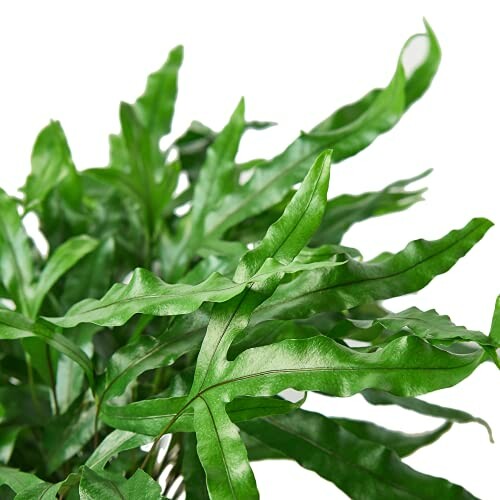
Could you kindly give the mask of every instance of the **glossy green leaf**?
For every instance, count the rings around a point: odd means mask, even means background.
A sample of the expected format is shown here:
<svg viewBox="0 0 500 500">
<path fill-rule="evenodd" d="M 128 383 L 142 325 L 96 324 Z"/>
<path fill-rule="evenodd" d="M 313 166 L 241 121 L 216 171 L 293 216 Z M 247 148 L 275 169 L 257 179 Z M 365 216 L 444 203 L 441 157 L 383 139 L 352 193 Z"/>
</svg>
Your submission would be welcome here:
<svg viewBox="0 0 500 500">
<path fill-rule="evenodd" d="M 30 174 L 27 179 L 24 189 L 26 210 L 29 211 L 41 204 L 45 199 L 51 190 L 60 184 L 68 177 L 75 176 L 76 172 L 64 131 L 58 121 L 52 121 L 39 134 L 34 145 L 31 160 L 32 169 Z"/>
<path fill-rule="evenodd" d="M 332 420 L 319 414 L 300 410 L 290 414 L 277 417 L 272 417 L 242 424 L 242 427 L 254 437 L 296 461 L 305 468 L 312 470 L 336 485 L 354 499 L 368 498 L 407 499 L 411 498 L 432 499 L 438 498 L 449 499 L 471 499 L 476 498 L 459 486 L 442 479 L 429 476 L 418 472 L 405 465 L 392 450 L 381 445 L 360 438 Z"/>
<path fill-rule="evenodd" d="M 371 143 L 376 137 L 392 128 L 403 114 L 407 108 L 429 85 L 439 64 L 440 54 L 436 38 L 427 24 L 425 36 L 430 44 L 427 56 L 419 69 L 415 70 L 411 76 L 407 77 L 400 58 L 394 75 L 388 86 L 383 89 L 375 89 L 357 102 L 340 109 L 318 125 L 308 134 L 303 134 L 282 153 L 268 162 L 267 166 L 257 169 L 249 181 L 223 200 L 217 211 L 211 214 L 207 222 L 208 233 L 213 236 L 220 236 L 228 229 L 249 217 L 258 214 L 281 200 L 296 182 L 300 181 L 313 158 L 325 148 L 333 148 L 332 161 L 340 161 L 359 152 Z"/>
<path fill-rule="evenodd" d="M 122 481 L 120 484 L 108 479 L 89 468 L 84 466 L 82 470 L 82 476 L 79 489 L 80 499 L 85 500 L 133 499 L 136 498 L 145 498 L 153 500 L 159 500 L 162 498 L 160 485 L 147 474 L 141 470 L 136 471 L 132 477 L 126 481 Z"/>
<path fill-rule="evenodd" d="M 235 272 L 234 278 L 235 282 L 246 282 L 258 273 L 270 258 L 285 265 L 290 264 L 305 246 L 320 223 L 325 208 L 329 179 L 329 169 L 331 153 L 328 151 L 318 157 L 302 183 L 300 188 L 287 206 L 283 214 L 269 229 L 264 238 L 257 247 L 243 256 Z M 253 285 L 231 301 L 214 308 L 204 341 L 197 360 L 195 376 L 192 390 L 193 394 L 203 388 L 209 372 L 216 372 L 223 361 L 232 342 L 247 325 L 254 309 L 273 293 L 278 283 L 277 279 L 271 277 L 269 281 L 265 281 L 259 286 Z"/>
<path fill-rule="evenodd" d="M 325 311 L 342 311 L 362 304 L 415 292 L 428 284 L 434 277 L 447 271 L 478 242 L 492 225 L 490 221 L 483 219 L 474 219 L 463 228 L 452 231 L 440 239 L 435 241 L 419 240 L 413 241 L 403 250 L 382 260 L 365 263 L 350 260 L 346 265 L 333 269 L 327 269 L 302 272 L 294 279 L 280 286 L 271 298 L 264 303 L 256 313 L 256 320 L 263 318 L 273 318 L 284 319 L 308 317 L 314 314 Z"/>
<path fill-rule="evenodd" d="M 102 441 L 85 463 L 86 466 L 96 471 L 103 470 L 109 460 L 121 452 L 141 446 L 151 442 L 151 437 L 127 431 L 119 430 L 114 430 Z"/>
<path fill-rule="evenodd" d="M 44 482 L 36 476 L 36 475 L 20 471 L 17 469 L 12 468 L 3 466 L 0 465 L 0 486 L 6 485 L 14 491 L 14 492 L 19 493 L 23 490 L 37 485 Z"/>
<path fill-rule="evenodd" d="M 197 446 L 197 452 L 206 474 L 207 480 L 207 487 L 211 498 L 244 499 L 258 499 L 259 497 L 255 479 L 252 472 L 245 447 L 239 436 L 238 428 L 230 420 L 221 401 L 208 395 L 204 395 L 196 400 L 194 407 L 194 425 L 196 430 Z"/>
<path fill-rule="evenodd" d="M 194 432 L 193 420 L 194 410 L 188 407 L 184 408 L 188 400 L 184 395 L 180 397 L 157 398 L 139 401 L 122 406 L 103 405 L 102 418 L 104 422 L 115 428 L 151 436 L 157 436 L 171 419 L 176 418 L 169 429 L 173 432 Z M 269 415 L 287 413 L 301 406 L 303 400 L 293 403 L 280 398 L 256 397 L 244 397 L 235 399 L 226 405 L 226 410 L 229 418 L 236 423 Z"/>
<path fill-rule="evenodd" d="M 231 192 L 237 183 L 237 171 L 235 167 L 235 158 L 244 129 L 244 101 L 241 100 L 228 123 L 208 149 L 206 154 L 206 158 L 201 168 L 198 181 L 194 190 L 192 204 L 191 219 L 188 227 L 182 231 L 179 241 L 173 243 L 171 251 L 168 255 L 168 267 L 167 276 L 177 278 L 182 275 L 189 260 L 202 242 L 206 231 L 205 222 L 207 216 L 221 200 L 223 196 Z"/>
<path fill-rule="evenodd" d="M 266 396 L 276 394 L 287 388 L 320 391 L 336 396 L 349 396 L 368 388 L 378 388 L 401 396 L 414 396 L 454 385 L 469 375 L 486 357 L 481 351 L 463 355 L 456 355 L 434 347 L 415 337 L 399 337 L 373 353 L 361 353 L 345 347 L 326 337 L 319 336 L 307 339 L 287 340 L 268 346 L 251 349 L 242 353 L 228 366 L 224 378 L 218 381 L 214 390 L 229 400 L 237 396 L 248 394 Z"/>
</svg>

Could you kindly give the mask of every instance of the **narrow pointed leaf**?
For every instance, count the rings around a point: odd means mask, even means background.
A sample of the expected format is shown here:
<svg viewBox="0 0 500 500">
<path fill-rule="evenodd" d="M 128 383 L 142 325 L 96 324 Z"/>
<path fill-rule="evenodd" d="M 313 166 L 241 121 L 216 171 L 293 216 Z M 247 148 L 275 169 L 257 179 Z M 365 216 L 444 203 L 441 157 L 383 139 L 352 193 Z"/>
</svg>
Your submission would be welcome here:
<svg viewBox="0 0 500 500">
<path fill-rule="evenodd" d="M 434 277 L 447 271 L 478 242 L 492 225 L 490 221 L 483 219 L 474 219 L 463 228 L 452 231 L 440 239 L 435 241 L 419 240 L 413 241 L 403 250 L 382 260 L 363 263 L 351 259 L 346 265 L 330 270 L 321 270 L 299 273 L 297 277 L 280 286 L 271 298 L 256 311 L 255 320 L 275 318 L 281 319 L 304 318 L 323 311 L 340 311 L 378 300 L 399 296 L 417 291 L 427 285 Z"/>
<path fill-rule="evenodd" d="M 32 169 L 24 188 L 26 210 L 28 211 L 36 207 L 43 202 L 51 190 L 64 181 L 67 177 L 76 175 L 76 170 L 72 159 L 71 154 L 63 129 L 58 121 L 52 121 L 39 134 L 34 145 L 31 160 Z"/>
<path fill-rule="evenodd" d="M 242 424 L 244 430 L 273 448 L 295 460 L 304 467 L 314 471 L 326 479 L 332 482 L 354 499 L 370 498 L 411 499 L 474 499 L 475 497 L 459 486 L 442 479 L 429 476 L 418 472 L 401 462 L 395 452 L 383 446 L 360 438 L 332 420 L 317 413 L 298 411 L 287 415 L 268 418 Z"/>
<path fill-rule="evenodd" d="M 196 452 L 196 439 L 194 434 L 187 433 L 183 435 L 183 441 L 182 473 L 184 481 L 186 500 L 209 500 L 209 496 L 206 485 L 206 477 Z"/>
<path fill-rule="evenodd" d="M 198 180 L 193 194 L 191 219 L 188 227 L 183 231 L 179 241 L 174 241 L 168 256 L 168 262 L 169 270 L 167 276 L 177 278 L 183 274 L 187 264 L 203 241 L 205 233 L 205 221 L 207 216 L 226 194 L 233 190 L 237 182 L 238 174 L 235 163 L 235 158 L 244 129 L 244 101 L 241 100 L 227 125 L 217 136 L 212 145 L 208 148 L 205 161 L 201 168 Z"/>
<path fill-rule="evenodd" d="M 194 432 L 193 419 L 194 412 L 193 408 L 184 408 L 189 398 L 183 397 L 157 398 L 136 402 L 123 406 L 103 405 L 102 420 L 107 424 L 115 428 L 156 437 L 175 416 L 175 422 L 173 422 L 169 430 L 173 432 Z M 301 406 L 303 400 L 294 403 L 280 398 L 256 397 L 242 397 L 234 400 L 226 405 L 226 411 L 230 419 L 235 423 L 269 415 L 287 413 Z"/>
<path fill-rule="evenodd" d="M 489 337 L 496 346 L 500 346 L 500 296 L 498 296 L 496 300 L 494 312 Z"/>
<path fill-rule="evenodd" d="M 464 423 L 476 422 L 484 426 L 488 432 L 491 441 L 493 441 L 492 431 L 488 423 L 481 418 L 476 417 L 464 411 L 437 405 L 412 397 L 403 397 L 379 390 L 367 389 L 362 392 L 365 399 L 372 404 L 379 405 L 396 405 L 409 410 L 428 416 L 445 419 L 451 422 Z"/>
<path fill-rule="evenodd" d="M 386 88 L 374 90 L 358 101 L 342 108 L 318 125 L 308 134 L 302 135 L 283 152 L 261 168 L 257 169 L 249 181 L 223 200 L 217 211 L 210 216 L 207 225 L 210 236 L 220 236 L 229 228 L 249 217 L 257 214 L 279 202 L 302 177 L 314 157 L 326 148 L 333 148 L 333 162 L 340 161 L 361 151 L 381 134 L 391 129 L 404 113 L 407 108 L 429 85 L 439 64 L 440 56 L 437 40 L 427 24 L 425 34 L 421 35 L 429 39 L 429 49 L 426 57 L 421 66 L 424 70 L 417 70 L 408 78 L 403 67 L 400 56 L 394 76 Z"/>
<path fill-rule="evenodd" d="M 242 258 L 235 272 L 234 278 L 235 282 L 244 282 L 249 280 L 260 271 L 270 259 L 285 266 L 290 264 L 308 242 L 321 221 L 325 206 L 329 180 L 330 151 L 326 151 L 318 157 L 296 193 L 287 206 L 283 214 L 269 229 L 264 238 L 256 248 L 246 253 Z M 197 361 L 192 393 L 199 390 L 205 382 L 210 371 L 216 372 L 215 367 L 220 366 L 232 342 L 247 325 L 254 309 L 272 294 L 278 283 L 279 275 L 278 279 L 272 278 L 248 289 L 230 301 L 214 308 Z"/>
<path fill-rule="evenodd" d="M 210 398 L 202 396 L 195 402 L 194 425 L 196 432 L 198 456 L 206 474 L 208 490 L 211 498 L 215 499 L 220 498 L 237 500 L 245 498 L 249 500 L 258 499 L 259 495 L 253 474 L 249 464 L 246 450 L 239 436 L 239 430 L 230 420 L 225 411 L 224 406 L 221 402 Z"/>
<path fill-rule="evenodd" d="M 380 191 L 364 193 L 359 195 L 341 195 L 328 201 L 323 220 L 318 232 L 314 236 L 312 242 L 316 245 L 329 243 L 338 244 L 348 229 L 357 223 L 367 219 L 401 211 L 422 200 L 422 194 L 424 190 L 409 191 L 405 188 L 410 184 L 421 179 L 429 174 L 432 170 L 428 170 L 417 176 L 392 183 Z"/>
<path fill-rule="evenodd" d="M 103 470 L 107 463 L 111 459 L 122 451 L 137 448 L 151 442 L 151 437 L 127 431 L 119 430 L 114 430 L 102 441 L 85 463 L 86 466 L 96 471 Z"/>
<path fill-rule="evenodd" d="M 368 388 L 383 389 L 397 395 L 412 396 L 455 385 L 469 375 L 485 358 L 485 354 L 479 351 L 464 355 L 456 355 L 437 348 L 415 337 L 401 337 L 372 353 L 361 353 L 341 345 L 327 337 L 319 336 L 307 339 L 286 340 L 279 343 L 246 351 L 241 354 L 227 367 L 225 375 L 212 389 L 230 400 L 237 396 L 249 394 L 266 396 L 276 394 L 288 388 L 319 391 L 336 396 L 349 396 Z"/>
<path fill-rule="evenodd" d="M 37 337 L 58 351 L 64 354 L 80 365 L 84 371 L 92 387 L 94 379 L 92 363 L 83 350 L 68 339 L 55 331 L 54 326 L 43 320 L 34 322 L 14 312 L 0 309 L 0 339 L 10 340 L 31 337 Z"/>
<path fill-rule="evenodd" d="M 71 238 L 56 249 L 47 262 L 38 280 L 35 290 L 35 296 L 32 308 L 33 314 L 36 316 L 46 295 L 57 281 L 63 275 L 81 259 L 96 248 L 98 243 L 95 239 L 84 235 Z"/>
<path fill-rule="evenodd" d="M 9 295 L 19 309 L 24 312 L 28 312 L 31 295 L 30 285 L 33 279 L 33 258 L 31 245 L 18 213 L 16 202 L 0 189 L 0 279 Z"/>
<path fill-rule="evenodd" d="M 384 428 L 370 422 L 343 418 L 332 417 L 331 419 L 337 424 L 364 440 L 370 441 L 384 446 L 391 449 L 396 452 L 398 456 L 405 457 L 413 453 L 419 449 L 435 442 L 452 427 L 452 423 L 447 421 L 440 426 L 433 430 L 416 434 L 409 434 Z"/>
</svg>

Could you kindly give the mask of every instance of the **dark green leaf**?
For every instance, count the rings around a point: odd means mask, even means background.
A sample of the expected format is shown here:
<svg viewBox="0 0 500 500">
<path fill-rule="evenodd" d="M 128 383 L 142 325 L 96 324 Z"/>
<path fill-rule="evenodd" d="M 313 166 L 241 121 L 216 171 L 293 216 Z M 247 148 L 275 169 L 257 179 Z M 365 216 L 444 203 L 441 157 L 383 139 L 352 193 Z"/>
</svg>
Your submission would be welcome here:
<svg viewBox="0 0 500 500">
<path fill-rule="evenodd" d="M 290 414 L 277 417 L 271 417 L 241 424 L 244 430 L 268 445 L 298 462 L 302 466 L 316 472 L 324 478 L 332 482 L 354 499 L 370 498 L 379 499 L 408 499 L 412 498 L 427 499 L 471 499 L 476 498 L 461 487 L 439 478 L 435 478 L 418 472 L 405 465 L 391 449 L 360 438 L 332 420 L 319 414 L 299 410 Z"/>
<path fill-rule="evenodd" d="M 484 426 L 487 430 L 491 441 L 493 441 L 492 431 L 488 423 L 482 419 L 474 416 L 464 411 L 440 406 L 418 399 L 410 397 L 403 397 L 378 390 L 369 389 L 362 392 L 366 400 L 375 405 L 397 405 L 403 408 L 425 415 L 445 419 L 451 422 L 462 423 L 476 422 Z"/>
</svg>

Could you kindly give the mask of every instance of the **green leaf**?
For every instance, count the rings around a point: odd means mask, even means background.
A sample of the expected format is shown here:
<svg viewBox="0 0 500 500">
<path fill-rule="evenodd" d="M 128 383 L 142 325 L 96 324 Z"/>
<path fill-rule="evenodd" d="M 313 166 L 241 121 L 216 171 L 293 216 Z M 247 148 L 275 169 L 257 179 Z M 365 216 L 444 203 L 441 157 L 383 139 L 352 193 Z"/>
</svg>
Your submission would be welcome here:
<svg viewBox="0 0 500 500">
<path fill-rule="evenodd" d="M 52 121 L 40 133 L 35 142 L 31 158 L 32 169 L 24 188 L 25 196 L 25 203 L 26 211 L 29 211 L 39 206 L 53 189 L 64 181 L 68 177 L 77 175 L 65 134 L 59 121 Z"/>
<path fill-rule="evenodd" d="M 157 398 L 139 401 L 122 406 L 103 405 L 102 418 L 105 423 L 115 428 L 134 432 L 140 434 L 154 436 L 159 435 L 167 422 L 176 417 L 170 428 L 172 432 L 194 432 L 193 420 L 194 410 L 185 404 L 189 403 L 186 396 L 181 397 Z M 280 398 L 258 397 L 240 397 L 227 404 L 226 411 L 231 420 L 236 423 L 269 415 L 287 413 L 301 406 L 304 399 L 294 403 Z"/>
<path fill-rule="evenodd" d="M 37 337 L 58 351 L 66 355 L 82 367 L 92 387 L 94 380 L 92 363 L 85 352 L 67 338 L 55 331 L 53 325 L 43 320 L 34 322 L 14 312 L 0 309 L 0 340 L 11 340 L 29 337 Z"/>
<path fill-rule="evenodd" d="M 145 498 L 153 500 L 159 500 L 163 498 L 161 494 L 161 486 L 142 470 L 137 470 L 131 478 L 119 484 L 107 479 L 84 465 L 82 471 L 82 477 L 80 483 L 79 493 L 82 500 L 93 500 L 126 499 Z"/>
<path fill-rule="evenodd" d="M 434 277 L 447 271 L 478 242 L 492 225 L 490 221 L 483 219 L 474 219 L 462 229 L 452 231 L 440 239 L 435 241 L 417 240 L 409 243 L 405 249 L 384 259 L 365 263 L 349 260 L 346 265 L 333 269 L 321 269 L 299 273 L 295 278 L 279 286 L 273 296 L 263 304 L 255 314 L 254 321 L 273 318 L 280 319 L 304 318 L 323 311 L 340 311 L 375 301 L 412 293 L 426 286 Z"/>
<path fill-rule="evenodd" d="M 79 452 L 91 439 L 94 433 L 94 421 L 96 413 L 96 409 L 93 400 L 90 395 L 86 395 L 73 403 L 66 413 L 54 419 L 51 423 L 46 426 L 43 440 L 44 448 L 47 452 L 46 461 L 47 472 L 51 474 L 69 459 Z"/>
<path fill-rule="evenodd" d="M 399 59 L 395 73 L 389 85 L 383 89 L 375 89 L 357 102 L 340 109 L 318 125 L 308 134 L 303 134 L 282 153 L 260 168 L 256 169 L 250 180 L 222 200 L 216 212 L 211 214 L 207 221 L 208 232 L 210 236 L 219 237 L 228 229 L 249 217 L 258 214 L 280 201 L 295 184 L 300 181 L 313 158 L 325 148 L 333 148 L 332 161 L 337 162 L 357 153 L 369 145 L 379 135 L 391 129 L 408 108 L 423 92 L 429 85 L 439 64 L 440 54 L 437 40 L 426 23 L 426 34 L 421 35 L 429 40 L 430 47 L 426 58 L 420 67 L 410 77 L 406 76 L 401 60 L 406 49 L 406 43 Z"/>
<path fill-rule="evenodd" d="M 37 315 L 39 310 L 46 295 L 57 281 L 61 277 L 81 259 L 96 248 L 98 244 L 97 240 L 84 235 L 69 239 L 55 250 L 48 260 L 39 278 L 35 288 L 35 297 L 31 307 L 33 316 Z"/>
<path fill-rule="evenodd" d="M 4 191 L 0 189 L 0 229 L 0 279 L 9 295 L 19 309 L 24 312 L 28 312 L 31 295 L 30 285 L 33 279 L 33 260 L 32 247 L 18 213 L 16 201 L 8 196 Z"/>
<path fill-rule="evenodd" d="M 235 158 L 244 129 L 244 101 L 241 100 L 227 125 L 217 136 L 212 145 L 208 148 L 205 160 L 201 168 L 198 181 L 194 190 L 191 217 L 187 228 L 182 228 L 182 234 L 178 236 L 179 240 L 172 243 L 168 259 L 167 277 L 176 279 L 183 275 L 187 264 L 203 241 L 206 230 L 205 223 L 207 216 L 226 194 L 231 192 L 237 184 L 237 178 L 238 172 L 235 167 Z"/>
<path fill-rule="evenodd" d="M 146 86 L 145 92 L 139 97 L 134 106 L 134 108 L 143 124 L 154 139 L 158 141 L 162 137 L 170 132 L 177 93 L 178 73 L 183 60 L 183 46 L 177 46 L 170 53 L 167 60 L 159 70 L 149 75 Z"/>
<path fill-rule="evenodd" d="M 75 400 L 81 395 L 84 384 L 85 374 L 83 369 L 69 358 L 65 356 L 61 356 L 57 361 L 56 394 L 60 412 L 64 413 Z M 99 328 L 93 325 L 82 325 L 64 333 L 65 337 L 70 339 L 79 347 L 84 351 L 90 359 L 94 351 L 92 339 Z"/>
<path fill-rule="evenodd" d="M 184 283 L 168 284 L 147 270 L 139 268 L 134 271 L 128 284 L 119 283 L 114 285 L 100 300 L 86 299 L 71 307 L 64 317 L 50 317 L 44 318 L 56 325 L 69 329 L 81 323 L 92 323 L 103 326 L 120 326 L 127 322 L 134 314 L 147 314 L 155 316 L 165 316 L 186 314 L 196 311 L 205 302 L 225 302 L 241 293 L 248 285 L 252 286 L 266 281 L 281 274 L 294 273 L 309 269 L 330 268 L 345 264 L 335 258 L 326 261 L 314 262 L 280 263 L 272 257 L 262 261 L 261 271 L 240 282 L 241 277 L 235 282 L 216 273 L 212 274 L 204 281 L 196 285 L 182 284 Z"/>
<path fill-rule="evenodd" d="M 184 332 L 172 335 L 168 329 L 157 338 L 146 336 L 141 337 L 138 341 L 127 345 L 116 351 L 109 361 L 105 374 L 104 388 L 101 393 L 101 404 L 107 400 L 122 394 L 130 383 L 135 380 L 143 372 L 171 364 L 184 354 L 193 350 L 201 344 L 202 336 L 201 332 L 196 331 L 191 334 Z"/>
<path fill-rule="evenodd" d="M 269 229 L 264 238 L 256 248 L 246 253 L 242 258 L 235 272 L 234 278 L 235 282 L 246 282 L 258 273 L 271 258 L 285 266 L 291 263 L 305 246 L 320 223 L 325 208 L 329 179 L 329 169 L 331 152 L 327 151 L 318 157 L 297 192 L 287 206 L 283 214 Z M 192 390 L 192 394 L 204 387 L 208 374 L 217 372 L 218 367 L 223 367 L 223 361 L 232 342 L 247 325 L 254 309 L 273 293 L 278 283 L 278 279 L 272 278 L 268 281 L 253 285 L 238 296 L 224 304 L 214 307 L 205 338 L 198 357 Z"/>
<path fill-rule="evenodd" d="M 206 485 L 206 477 L 196 452 L 196 440 L 194 434 L 187 433 L 183 435 L 182 447 L 183 451 L 182 462 L 182 473 L 184 481 L 186 500 L 208 500 L 209 496 Z"/>
<path fill-rule="evenodd" d="M 332 420 L 319 414 L 300 410 L 290 414 L 277 417 L 271 417 L 241 424 L 244 430 L 261 441 L 296 461 L 302 466 L 315 472 L 335 484 L 353 499 L 369 498 L 406 499 L 410 498 L 429 499 L 471 499 L 476 498 L 462 488 L 443 479 L 432 477 L 418 472 L 405 465 L 391 449 L 360 438 Z"/>
<path fill-rule="evenodd" d="M 331 243 L 338 244 L 348 229 L 358 222 L 371 218 L 401 211 L 422 200 L 422 193 L 426 190 L 407 191 L 406 186 L 427 176 L 432 170 L 427 170 L 421 174 L 409 179 L 400 180 L 389 185 L 379 192 L 369 192 L 358 195 L 341 195 L 328 201 L 322 224 L 313 238 L 312 243 L 316 245 Z"/>
<path fill-rule="evenodd" d="M 37 485 L 44 482 L 33 474 L 23 472 L 17 469 L 12 468 L 3 466 L 0 465 L 0 486 L 6 485 L 14 491 L 14 492 L 19 493 L 23 490 Z"/>
<path fill-rule="evenodd" d="M 496 300 L 494 312 L 489 337 L 491 340 L 497 347 L 500 346 L 500 296 L 498 296 Z"/>
<path fill-rule="evenodd" d="M 255 480 L 248 459 L 247 453 L 243 443 L 240 438 L 238 429 L 230 420 L 225 411 L 223 403 L 215 398 L 205 395 L 197 399 L 194 406 L 194 423 L 196 431 L 197 445 L 197 452 L 206 474 L 208 490 L 211 498 L 244 499 L 258 499 L 259 497 Z"/>
<path fill-rule="evenodd" d="M 476 417 L 464 411 L 440 406 L 418 399 L 411 397 L 403 397 L 379 390 L 367 389 L 362 392 L 365 399 L 372 404 L 379 405 L 397 405 L 403 408 L 428 416 L 445 419 L 451 422 L 464 423 L 476 422 L 484 426 L 488 432 L 491 442 L 493 442 L 493 436 L 492 431 L 488 423 L 481 418 Z"/>
<path fill-rule="evenodd" d="M 440 426 L 433 430 L 416 434 L 408 434 L 397 431 L 384 428 L 370 422 L 343 418 L 332 417 L 331 419 L 337 424 L 354 434 L 361 439 L 377 443 L 391 449 L 396 452 L 398 456 L 405 457 L 413 453 L 419 449 L 435 442 L 452 427 L 452 422 L 446 421 Z"/>
<path fill-rule="evenodd" d="M 89 254 L 82 259 L 67 275 L 64 282 L 64 287 L 60 301 L 63 307 L 67 307 L 85 298 L 97 298 L 103 295 L 107 290 L 112 282 L 112 277 L 113 261 L 115 253 L 115 244 L 113 239 L 108 238 L 103 241 Z"/>
<path fill-rule="evenodd" d="M 150 442 L 151 442 L 151 437 L 127 431 L 119 430 L 114 430 L 102 441 L 85 463 L 86 466 L 97 471 L 103 470 L 109 460 L 122 451 L 137 448 Z"/>
<path fill-rule="evenodd" d="M 362 353 L 343 346 L 326 337 L 318 336 L 312 338 L 289 340 L 243 352 L 227 368 L 224 375 L 213 388 L 223 398 L 230 400 L 235 397 L 248 394 L 266 396 L 276 394 L 288 388 L 319 391 L 336 396 L 349 396 L 368 388 L 378 388 L 401 396 L 414 396 L 454 385 L 469 375 L 486 357 L 481 351 L 461 355 L 456 355 L 437 348 L 415 337 L 399 337 L 373 353 Z"/>
<path fill-rule="evenodd" d="M 19 433 L 23 428 L 19 426 L 11 426 L 5 427 L 1 426 L 0 429 L 0 463 L 8 464 L 11 456 L 14 449 L 17 437 Z"/>
</svg>

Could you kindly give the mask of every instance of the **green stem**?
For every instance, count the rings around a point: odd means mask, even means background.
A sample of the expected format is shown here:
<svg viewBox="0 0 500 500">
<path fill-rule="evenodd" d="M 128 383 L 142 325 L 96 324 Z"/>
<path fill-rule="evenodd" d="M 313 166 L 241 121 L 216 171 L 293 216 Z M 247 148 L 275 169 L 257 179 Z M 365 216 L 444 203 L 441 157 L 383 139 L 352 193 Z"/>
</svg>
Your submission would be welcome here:
<svg viewBox="0 0 500 500">
<path fill-rule="evenodd" d="M 50 346 L 47 344 L 45 344 L 45 351 L 47 363 L 48 365 L 50 382 L 51 386 L 51 390 L 54 402 L 55 413 L 56 417 L 60 415 L 60 408 L 58 402 L 56 388 L 56 382 L 54 370 L 51 357 Z"/>
</svg>

